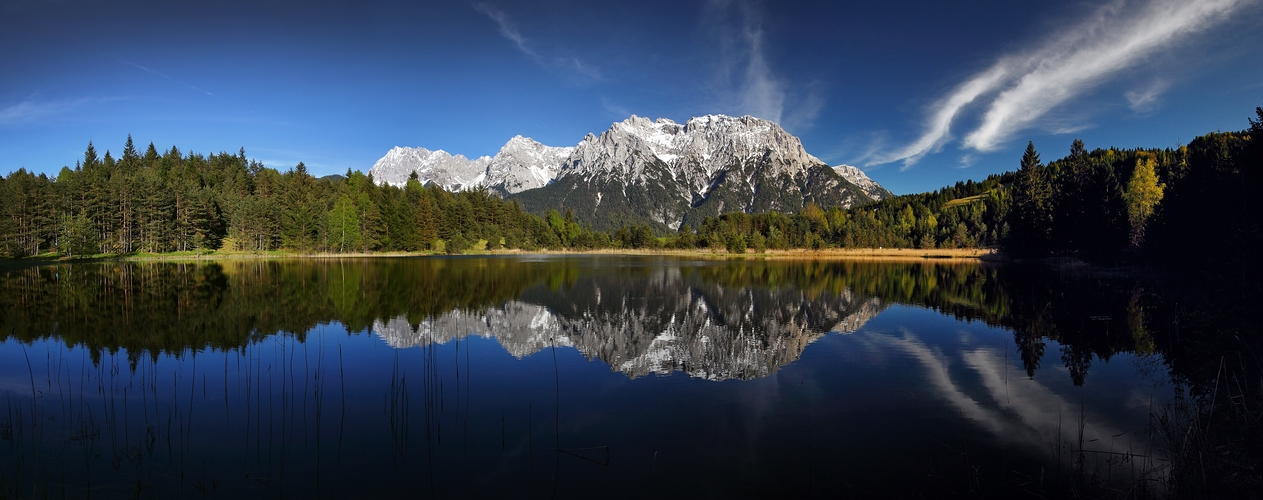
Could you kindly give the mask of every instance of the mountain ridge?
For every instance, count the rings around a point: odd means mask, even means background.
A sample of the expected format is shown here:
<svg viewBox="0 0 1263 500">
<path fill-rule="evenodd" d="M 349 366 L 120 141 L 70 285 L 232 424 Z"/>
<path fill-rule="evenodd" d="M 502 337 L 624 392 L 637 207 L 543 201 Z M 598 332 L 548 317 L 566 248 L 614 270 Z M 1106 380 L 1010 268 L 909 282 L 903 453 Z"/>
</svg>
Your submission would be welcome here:
<svg viewBox="0 0 1263 500">
<path fill-rule="evenodd" d="M 468 158 L 438 150 L 394 147 L 369 170 L 377 181 L 402 186 L 414 172 L 422 183 L 433 183 L 450 191 L 483 187 L 520 202 L 529 211 L 539 213 L 552 209 L 573 211 L 577 220 L 599 229 L 611 229 L 621 225 L 648 223 L 662 230 L 676 230 L 685 224 L 696 226 L 706 217 L 728 212 L 797 211 L 808 203 L 845 208 L 891 196 L 890 192 L 865 175 L 862 170 L 848 165 L 830 166 L 805 151 L 800 140 L 771 121 L 748 116 L 707 115 L 691 118 L 682 125 L 664 117 L 653 120 L 633 115 L 598 135 L 589 133 L 574 147 L 550 147 L 520 135 L 511 138 L 494 157 Z"/>
</svg>

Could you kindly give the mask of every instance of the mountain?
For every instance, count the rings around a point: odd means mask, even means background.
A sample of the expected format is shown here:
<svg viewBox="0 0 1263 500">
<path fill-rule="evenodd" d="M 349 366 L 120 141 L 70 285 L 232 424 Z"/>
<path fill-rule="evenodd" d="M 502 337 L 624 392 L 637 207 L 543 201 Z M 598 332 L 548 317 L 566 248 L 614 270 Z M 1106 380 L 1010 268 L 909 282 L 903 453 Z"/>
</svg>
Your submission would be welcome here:
<svg viewBox="0 0 1263 500">
<path fill-rule="evenodd" d="M 433 183 L 447 190 L 456 191 L 479 185 L 485 177 L 487 167 L 491 160 L 486 156 L 471 160 L 462 155 L 453 155 L 440 149 L 433 151 L 423 148 L 395 147 L 375 163 L 369 172 L 377 181 L 394 185 L 404 185 L 414 171 L 423 183 Z"/>
<path fill-rule="evenodd" d="M 740 117 L 714 115 L 692 118 L 682 125 L 668 119 L 651 120 L 633 115 L 598 135 L 588 134 L 576 147 L 550 147 L 518 135 L 507 142 L 494 157 L 467 158 L 421 148 L 393 148 L 369 170 L 378 181 L 402 186 L 415 171 L 420 181 L 452 190 L 483 186 L 521 202 L 526 210 L 540 214 L 550 209 L 571 210 L 579 221 L 602 231 L 628 224 L 649 223 L 661 229 L 677 229 L 684 223 L 696 228 L 705 217 L 731 212 L 795 212 L 811 201 L 821 206 L 852 206 L 892 195 L 857 168 L 845 165 L 831 167 L 805 151 L 800 140 L 772 122 L 748 116 Z"/>
<path fill-rule="evenodd" d="M 503 194 L 511 194 L 545 186 L 555 179 L 561 166 L 575 148 L 571 147 L 550 147 L 528 138 L 518 135 L 508 141 L 491 160 L 487 167 L 487 174 L 484 185 Z"/>
<path fill-rule="evenodd" d="M 755 212 L 776 211 L 795 212 L 811 201 L 823 206 L 848 207 L 874 199 L 820 160 L 805 151 L 800 140 L 772 122 L 748 116 L 740 117 L 710 115 L 694 118 L 681 125 L 667 119 L 651 120 L 635 116 L 614 124 L 599 136 L 588 134 L 573 151 L 554 182 L 540 189 L 521 192 L 514 196 L 528 211 L 539 212 L 552 208 L 572 210 L 577 219 L 599 230 L 643 222 L 676 230 L 684 223 L 696 228 L 704 218 L 732 211 Z"/>
<path fill-rule="evenodd" d="M 415 172 L 422 183 L 432 183 L 451 191 L 483 186 L 505 195 L 544 186 L 556 177 L 558 169 L 574 148 L 570 147 L 550 147 L 519 135 L 509 140 L 494 157 L 480 157 L 472 160 L 460 155 L 452 155 L 442 150 L 430 151 L 424 148 L 395 147 L 375 163 L 369 172 L 379 182 L 400 186 L 406 183 L 411 174 Z"/>
</svg>

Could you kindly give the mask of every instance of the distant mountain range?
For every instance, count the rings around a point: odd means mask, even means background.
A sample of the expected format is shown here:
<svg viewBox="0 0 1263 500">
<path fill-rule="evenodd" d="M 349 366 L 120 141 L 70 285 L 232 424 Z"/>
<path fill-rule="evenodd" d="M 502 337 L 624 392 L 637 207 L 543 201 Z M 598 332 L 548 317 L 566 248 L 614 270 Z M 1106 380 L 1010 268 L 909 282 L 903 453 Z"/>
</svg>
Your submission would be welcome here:
<svg viewBox="0 0 1263 500">
<path fill-rule="evenodd" d="M 441 150 L 394 147 L 369 170 L 377 181 L 397 185 L 405 184 L 414 172 L 421 183 L 431 183 L 453 191 L 481 186 L 521 202 L 526 209 L 539 214 L 549 209 L 571 210 L 579 221 L 604 231 L 625 224 L 649 223 L 660 228 L 678 229 L 683 223 L 696 227 L 705 217 L 733 211 L 754 212 L 774 211 L 795 212 L 811 201 L 823 206 L 849 207 L 893 195 L 857 168 L 846 165 L 831 167 L 805 151 L 800 140 L 772 122 L 756 118 L 713 115 L 693 118 L 681 125 L 667 119 L 651 120 L 633 115 L 597 136 L 590 133 L 575 147 L 551 147 L 518 135 L 508 141 L 495 156 L 470 159 Z"/>
<path fill-rule="evenodd" d="M 402 186 L 415 171 L 421 183 L 432 183 L 451 191 L 455 191 L 482 186 L 506 195 L 546 186 L 556 178 L 560 168 L 575 147 L 550 147 L 519 135 L 509 140 L 494 157 L 483 156 L 472 160 L 462 155 L 453 155 L 441 149 L 432 151 L 424 148 L 394 147 L 375 163 L 369 172 L 380 182 Z"/>
</svg>

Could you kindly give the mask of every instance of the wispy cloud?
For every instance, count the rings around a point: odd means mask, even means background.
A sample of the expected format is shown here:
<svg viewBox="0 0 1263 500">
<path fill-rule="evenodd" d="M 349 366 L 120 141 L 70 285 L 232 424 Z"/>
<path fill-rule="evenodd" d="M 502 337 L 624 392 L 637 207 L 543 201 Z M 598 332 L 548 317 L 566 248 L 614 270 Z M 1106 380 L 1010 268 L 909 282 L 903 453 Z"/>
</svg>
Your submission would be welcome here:
<svg viewBox="0 0 1263 500">
<path fill-rule="evenodd" d="M 741 107 L 748 110 L 753 114 L 776 122 L 780 122 L 784 108 L 785 94 L 783 82 L 776 77 L 767 63 L 764 53 L 764 37 L 762 28 L 751 11 L 749 4 L 741 3 L 740 7 L 742 22 L 739 35 L 746 49 L 741 54 L 745 60 L 744 80 L 741 90 Z"/>
<path fill-rule="evenodd" d="M 1127 1 L 1119 0 L 1102 7 L 1071 29 L 1033 49 L 1017 54 L 1003 56 L 994 64 L 955 88 L 933 106 L 922 135 L 906 147 L 870 159 L 873 164 L 903 161 L 905 169 L 926 155 L 937 151 L 951 139 L 951 125 L 970 104 L 982 99 L 986 108 L 980 122 L 962 141 L 963 147 L 985 152 L 994 150 L 1016 133 L 1032 127 L 1051 110 L 1123 71 L 1141 63 L 1156 52 L 1224 20 L 1235 10 L 1256 0 L 1171 0 Z M 1137 93 L 1139 103 L 1147 97 Z M 1160 91 L 1153 92 L 1154 100 Z"/>
<path fill-rule="evenodd" d="M 967 154 L 962 156 L 959 162 L 958 168 L 965 169 L 972 167 L 975 163 L 977 159 L 976 155 L 972 154 Z"/>
<path fill-rule="evenodd" d="M 870 163 L 881 164 L 904 160 L 906 168 L 928 154 L 938 151 L 949 139 L 950 125 L 965 106 L 973 102 L 979 97 L 995 88 L 1008 75 L 1004 68 L 997 66 L 972 78 L 943 99 L 935 106 L 937 110 L 932 113 L 926 126 L 926 130 L 918 140 L 900 149 L 888 154 L 876 156 Z"/>
<path fill-rule="evenodd" d="M 509 17 L 506 13 L 489 4 L 483 3 L 477 3 L 473 5 L 475 10 L 485 15 L 497 23 L 501 35 L 505 38 L 514 42 L 521 52 L 539 61 L 540 57 L 528 44 L 528 40 L 521 33 L 517 26 Z"/>
<path fill-rule="evenodd" d="M 602 97 L 601 101 L 603 108 L 614 116 L 620 119 L 624 118 L 632 114 L 627 108 L 617 103 L 606 97 Z"/>
<path fill-rule="evenodd" d="M 139 69 L 145 72 L 165 79 L 183 86 L 190 89 L 207 95 L 215 98 L 215 94 L 200 88 L 195 85 L 189 83 L 172 77 L 164 73 L 152 69 L 142 65 L 131 62 L 126 60 L 118 59 L 119 63 Z"/>
<path fill-rule="evenodd" d="M 819 84 L 805 85 L 796 88 L 775 73 L 767 56 L 767 40 L 761 20 L 764 16 L 756 0 L 712 0 L 705 11 L 702 23 L 709 36 L 718 44 L 718 58 L 720 81 L 719 93 L 729 102 L 723 105 L 737 114 L 747 114 L 779 123 L 788 128 L 811 125 L 821 109 L 824 101 Z"/>
<path fill-rule="evenodd" d="M 604 78 L 600 70 L 596 66 L 583 62 L 576 58 L 571 57 L 565 64 L 573 69 L 574 72 L 593 81 L 602 81 Z M 563 57 L 561 60 L 565 60 Z"/>
<path fill-rule="evenodd" d="M 813 82 L 804 86 L 802 92 L 796 96 L 791 95 L 783 113 L 782 119 L 779 123 L 787 129 L 792 130 L 797 130 L 810 127 L 819 115 L 825 104 L 824 91 L 825 85 L 821 82 Z"/>
<path fill-rule="evenodd" d="M 1144 113 L 1152 111 L 1157 107 L 1159 97 L 1171 86 L 1166 80 L 1157 80 L 1142 89 L 1125 91 L 1123 95 L 1128 102 L 1130 109 L 1138 113 Z"/>
<path fill-rule="evenodd" d="M 507 13 L 488 3 L 476 3 L 472 5 L 476 11 L 488 17 L 497 24 L 501 36 L 513 42 L 521 52 L 542 66 L 565 71 L 569 74 L 576 76 L 586 82 L 602 81 L 604 78 L 599 68 L 591 63 L 586 63 L 574 56 L 548 56 L 542 55 L 533 42 L 524 36 L 518 26 Z"/>
<path fill-rule="evenodd" d="M 38 119 L 64 113 L 80 107 L 92 101 L 86 98 L 74 99 L 61 99 L 46 101 L 40 101 L 33 98 L 27 99 L 0 109 L 0 125 L 4 125 L 24 123 L 29 123 Z"/>
</svg>

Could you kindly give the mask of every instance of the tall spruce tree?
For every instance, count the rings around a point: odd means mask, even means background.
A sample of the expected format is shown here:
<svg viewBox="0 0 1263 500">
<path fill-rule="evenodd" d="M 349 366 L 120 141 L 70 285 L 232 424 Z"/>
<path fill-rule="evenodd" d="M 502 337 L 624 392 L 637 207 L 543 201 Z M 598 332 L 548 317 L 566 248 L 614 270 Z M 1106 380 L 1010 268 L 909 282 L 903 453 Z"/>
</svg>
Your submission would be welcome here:
<svg viewBox="0 0 1263 500">
<path fill-rule="evenodd" d="M 1019 169 L 1016 173 L 1012 189 L 1012 208 L 1010 212 L 1010 234 L 1007 249 L 1019 255 L 1035 256 L 1045 254 L 1050 250 L 1050 238 L 1052 227 L 1052 187 L 1046 167 L 1042 163 L 1031 141 L 1028 145 L 1022 157 Z"/>
<path fill-rule="evenodd" d="M 1054 225 L 1052 237 L 1058 249 L 1072 252 L 1080 250 L 1082 243 L 1092 237 L 1091 233 L 1085 233 L 1089 204 L 1086 198 L 1090 175 L 1089 156 L 1082 140 L 1076 138 L 1072 143 L 1069 156 L 1062 160 L 1060 174 L 1056 182 L 1054 209 Z"/>
<path fill-rule="evenodd" d="M 317 240 L 318 230 L 317 223 L 318 211 L 316 206 L 314 181 L 307 171 L 305 164 L 300 162 L 294 169 L 286 173 L 286 180 L 284 204 L 282 211 L 282 244 L 292 249 L 303 251 L 312 251 Z"/>
</svg>

